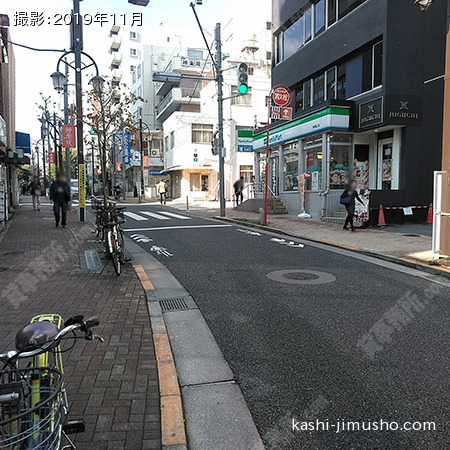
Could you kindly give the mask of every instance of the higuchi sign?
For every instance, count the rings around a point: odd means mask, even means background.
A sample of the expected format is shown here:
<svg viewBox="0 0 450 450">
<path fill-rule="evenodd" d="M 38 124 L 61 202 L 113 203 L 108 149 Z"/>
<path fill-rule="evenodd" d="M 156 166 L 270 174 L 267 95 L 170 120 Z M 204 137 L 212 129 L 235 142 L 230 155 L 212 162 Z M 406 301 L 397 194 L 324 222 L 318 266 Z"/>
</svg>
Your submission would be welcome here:
<svg viewBox="0 0 450 450">
<path fill-rule="evenodd" d="M 381 124 L 383 121 L 383 110 L 384 104 L 383 97 L 382 97 L 363 103 L 359 105 L 359 128 L 363 128 Z"/>
</svg>

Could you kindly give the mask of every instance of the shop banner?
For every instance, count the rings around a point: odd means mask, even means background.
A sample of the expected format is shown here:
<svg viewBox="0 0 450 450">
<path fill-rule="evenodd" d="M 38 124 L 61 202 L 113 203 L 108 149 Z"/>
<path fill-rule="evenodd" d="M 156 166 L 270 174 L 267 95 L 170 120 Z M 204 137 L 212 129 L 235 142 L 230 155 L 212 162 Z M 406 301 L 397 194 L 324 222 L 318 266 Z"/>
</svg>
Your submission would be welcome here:
<svg viewBox="0 0 450 450">
<path fill-rule="evenodd" d="M 122 163 L 120 162 L 116 162 L 115 164 L 115 168 L 116 172 L 121 172 L 122 170 Z"/>
<path fill-rule="evenodd" d="M 359 196 L 363 204 L 357 201 L 355 203 L 355 212 L 354 221 L 358 223 L 363 223 L 369 221 L 369 210 L 370 192 L 369 190 L 361 189 L 359 191 Z"/>
<path fill-rule="evenodd" d="M 56 153 L 54 152 L 49 152 L 48 155 L 48 160 L 49 164 L 56 164 Z"/>
<path fill-rule="evenodd" d="M 80 208 L 84 208 L 86 203 L 86 168 L 85 164 L 80 164 L 79 167 L 79 204 Z"/>
<path fill-rule="evenodd" d="M 238 152 L 252 152 L 253 150 L 253 130 L 238 130 Z"/>
<path fill-rule="evenodd" d="M 62 127 L 63 141 L 63 147 L 66 148 L 75 148 L 76 146 L 76 126 L 74 125 L 63 125 Z"/>
<path fill-rule="evenodd" d="M 143 167 L 149 167 L 150 165 L 150 157 L 148 155 L 144 155 L 143 158 Z"/>
</svg>

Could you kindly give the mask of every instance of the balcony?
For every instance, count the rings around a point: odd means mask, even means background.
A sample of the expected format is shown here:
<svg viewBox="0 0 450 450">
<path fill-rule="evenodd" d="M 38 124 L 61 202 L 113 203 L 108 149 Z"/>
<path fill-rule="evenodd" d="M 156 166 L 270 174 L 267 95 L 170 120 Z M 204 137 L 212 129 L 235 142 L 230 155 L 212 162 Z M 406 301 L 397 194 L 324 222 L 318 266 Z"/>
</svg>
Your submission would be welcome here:
<svg viewBox="0 0 450 450">
<path fill-rule="evenodd" d="M 120 26 L 118 25 L 112 25 L 111 29 L 110 30 L 110 37 L 114 35 L 118 35 L 118 34 L 120 30 Z"/>
<path fill-rule="evenodd" d="M 122 77 L 122 71 L 119 69 L 113 69 L 111 72 L 113 82 L 114 81 L 120 82 L 120 81 Z"/>
<path fill-rule="evenodd" d="M 113 66 L 120 66 L 122 61 L 122 54 L 121 54 L 117 52 L 112 52 L 111 71 L 113 68 Z"/>
<path fill-rule="evenodd" d="M 183 104 L 187 104 L 192 105 L 193 109 L 200 105 L 200 91 L 195 91 L 190 88 L 182 88 L 178 87 L 172 89 L 160 103 L 157 108 L 157 116 L 158 120 L 163 121 L 167 119 L 172 113 L 180 109 Z"/>
<path fill-rule="evenodd" d="M 120 37 L 116 35 L 114 36 L 112 36 L 110 46 L 110 53 L 116 52 L 120 49 L 122 41 L 121 37 Z"/>
</svg>

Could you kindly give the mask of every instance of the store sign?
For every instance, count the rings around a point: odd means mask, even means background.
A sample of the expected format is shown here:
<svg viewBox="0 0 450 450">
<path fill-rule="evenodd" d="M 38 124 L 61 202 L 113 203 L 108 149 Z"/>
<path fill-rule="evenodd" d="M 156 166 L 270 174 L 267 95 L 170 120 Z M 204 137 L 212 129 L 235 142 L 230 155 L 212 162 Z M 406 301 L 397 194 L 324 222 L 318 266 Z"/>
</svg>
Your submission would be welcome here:
<svg viewBox="0 0 450 450">
<path fill-rule="evenodd" d="M 170 174 L 165 173 L 161 170 L 149 170 L 149 174 L 150 176 L 165 177 L 170 176 Z"/>
<path fill-rule="evenodd" d="M 130 165 L 131 155 L 131 137 L 130 133 L 124 133 L 124 143 L 125 163 L 126 165 Z"/>
<path fill-rule="evenodd" d="M 48 160 L 49 164 L 56 164 L 56 153 L 54 152 L 49 152 L 48 155 Z"/>
<path fill-rule="evenodd" d="M 132 152 L 132 165 L 135 166 L 140 166 L 141 164 L 141 156 L 140 152 L 135 150 L 135 151 Z"/>
<path fill-rule="evenodd" d="M 330 107 L 323 110 L 273 129 L 270 133 L 270 146 L 277 145 L 293 140 L 298 139 L 310 134 L 319 133 L 325 130 L 348 130 L 350 113 L 348 107 Z M 264 149 L 267 144 L 267 133 L 255 136 L 253 143 L 254 150 Z"/>
<path fill-rule="evenodd" d="M 360 104 L 359 107 L 359 128 L 371 127 L 383 123 L 383 105 L 384 107 L 383 96 L 374 100 Z"/>
<path fill-rule="evenodd" d="M 253 130 L 238 130 L 238 152 L 252 152 L 253 150 Z"/>
<path fill-rule="evenodd" d="M 420 97 L 410 96 L 391 95 L 386 97 L 386 122 L 390 124 L 413 126 L 421 126 L 421 120 L 422 102 Z"/>
<path fill-rule="evenodd" d="M 63 125 L 62 127 L 63 141 L 63 147 L 66 148 L 75 148 L 76 146 L 76 126 L 74 125 Z"/>
<path fill-rule="evenodd" d="M 150 157 L 148 155 L 144 155 L 143 158 L 143 167 L 149 167 L 150 165 Z"/>
<path fill-rule="evenodd" d="M 116 162 L 115 164 L 115 168 L 116 172 L 121 172 L 122 170 L 122 163 L 120 162 Z"/>
</svg>

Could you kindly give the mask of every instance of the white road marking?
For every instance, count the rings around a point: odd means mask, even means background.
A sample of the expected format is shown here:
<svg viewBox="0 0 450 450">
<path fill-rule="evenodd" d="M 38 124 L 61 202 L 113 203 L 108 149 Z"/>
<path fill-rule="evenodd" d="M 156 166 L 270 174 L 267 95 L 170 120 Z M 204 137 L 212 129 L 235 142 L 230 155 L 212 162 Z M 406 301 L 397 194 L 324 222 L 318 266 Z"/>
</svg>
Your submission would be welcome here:
<svg viewBox="0 0 450 450">
<path fill-rule="evenodd" d="M 125 232 L 130 232 L 151 231 L 167 230 L 182 229 L 191 229 L 212 228 L 228 228 L 234 226 L 232 225 L 196 225 L 192 226 L 182 226 L 160 227 L 147 228 L 129 229 L 124 229 Z"/>
<path fill-rule="evenodd" d="M 146 211 L 139 211 L 139 213 L 156 219 L 161 220 L 170 220 L 170 218 L 169 217 L 165 217 L 161 215 Z"/>
<path fill-rule="evenodd" d="M 289 242 L 284 239 L 272 238 L 271 237 L 270 241 L 273 242 L 293 248 L 304 248 L 304 245 L 293 241 L 289 241 Z"/>
<path fill-rule="evenodd" d="M 158 213 L 162 214 L 175 218 L 183 220 L 191 220 L 191 218 L 189 217 L 184 216 L 177 214 L 165 211 L 158 211 Z"/>
<path fill-rule="evenodd" d="M 152 239 L 151 239 L 144 235 L 140 234 L 134 234 L 129 237 L 131 238 L 137 242 L 142 242 L 147 243 L 152 242 Z"/>
<path fill-rule="evenodd" d="M 166 248 L 157 246 L 151 246 L 153 247 L 149 250 L 152 252 L 155 252 L 159 255 L 163 255 L 167 257 L 171 257 L 173 256 Z"/>
<path fill-rule="evenodd" d="M 262 236 L 262 234 L 254 231 L 249 230 L 237 229 L 236 231 L 245 233 L 245 234 L 249 235 L 258 236 Z"/>
<path fill-rule="evenodd" d="M 124 214 L 126 216 L 137 221 L 147 221 L 148 219 L 144 217 L 143 217 L 131 212 L 125 211 Z"/>
</svg>

